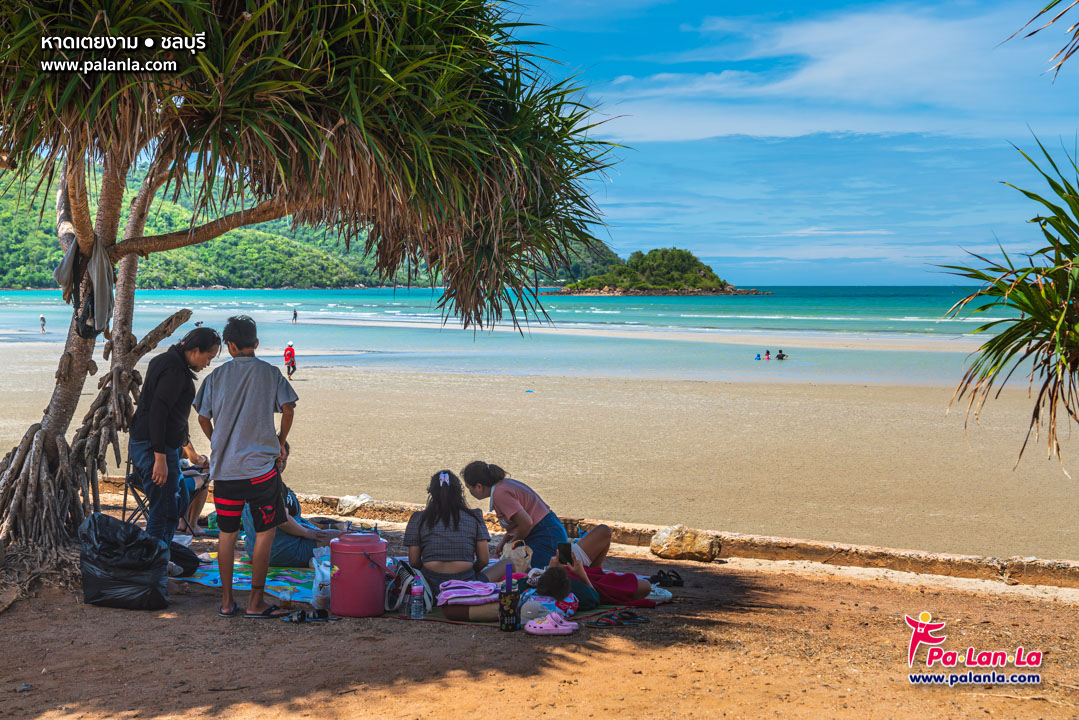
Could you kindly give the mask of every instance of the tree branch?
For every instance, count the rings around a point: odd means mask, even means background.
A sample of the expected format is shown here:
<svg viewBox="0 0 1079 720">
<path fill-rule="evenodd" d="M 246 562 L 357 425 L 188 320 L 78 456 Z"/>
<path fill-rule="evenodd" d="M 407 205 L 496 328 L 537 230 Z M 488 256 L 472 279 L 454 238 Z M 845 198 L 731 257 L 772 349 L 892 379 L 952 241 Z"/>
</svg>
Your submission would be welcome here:
<svg viewBox="0 0 1079 720">
<path fill-rule="evenodd" d="M 132 201 L 130 206 L 128 223 L 124 235 L 124 241 L 142 235 L 153 197 L 160 188 L 172 175 L 174 170 L 171 166 L 172 157 L 171 153 L 165 153 L 152 164 L 136 196 Z"/>
<path fill-rule="evenodd" d="M 83 157 L 80 153 L 75 162 L 66 164 L 66 177 L 71 218 L 80 249 L 83 255 L 88 256 L 92 254 L 94 242 L 94 233 L 90 218 Z"/>
<path fill-rule="evenodd" d="M 114 262 L 126 255 L 133 253 L 145 256 L 151 253 L 186 247 L 208 241 L 236 228 L 277 219 L 288 215 L 284 200 L 274 198 L 251 208 L 229 214 L 205 224 L 187 230 L 153 236 L 145 236 L 128 239 L 110 248 L 110 258 Z"/>
<path fill-rule="evenodd" d="M 72 219 L 67 179 L 67 169 L 65 165 L 61 173 L 61 180 L 57 192 L 56 208 L 57 232 L 62 249 L 66 253 L 76 238 L 75 228 Z"/>
<path fill-rule="evenodd" d="M 105 159 L 102 176 L 102 181 L 98 198 L 98 206 L 94 229 L 97 236 L 102 238 L 106 247 L 115 244 L 120 216 L 125 185 L 125 181 L 129 166 L 117 156 L 109 154 Z"/>
</svg>

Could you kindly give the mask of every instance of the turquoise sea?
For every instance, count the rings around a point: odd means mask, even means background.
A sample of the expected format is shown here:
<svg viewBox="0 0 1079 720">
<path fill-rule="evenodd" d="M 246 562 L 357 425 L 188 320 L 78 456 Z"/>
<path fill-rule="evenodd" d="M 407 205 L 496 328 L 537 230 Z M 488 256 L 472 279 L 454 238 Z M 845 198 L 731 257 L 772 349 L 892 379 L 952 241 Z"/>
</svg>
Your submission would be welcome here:
<svg viewBox="0 0 1079 720">
<path fill-rule="evenodd" d="M 944 319 L 948 308 L 970 291 L 959 287 L 760 287 L 775 294 L 762 296 L 663 297 L 542 297 L 550 322 L 533 321 L 522 332 L 462 330 L 454 318 L 444 321 L 436 305 L 439 292 L 426 289 L 314 290 L 196 290 L 138 291 L 135 333 L 141 334 L 178 308 L 191 307 L 195 319 L 220 329 L 229 315 L 246 313 L 258 320 L 263 348 L 277 352 L 290 340 L 297 348 L 300 367 L 344 365 L 380 370 L 539 375 L 575 375 L 708 380 L 952 384 L 959 378 L 965 358 L 976 340 L 968 335 L 987 317 Z M 70 312 L 57 291 L 0 291 L 0 331 L 4 342 L 63 340 Z M 755 362 L 756 352 L 777 351 L 777 339 L 786 339 L 789 361 Z M 38 332 L 38 316 L 44 314 L 49 332 L 44 338 Z M 857 349 L 835 348 L 837 342 L 855 344 Z M 292 308 L 299 312 L 299 324 L 291 325 Z"/>
</svg>

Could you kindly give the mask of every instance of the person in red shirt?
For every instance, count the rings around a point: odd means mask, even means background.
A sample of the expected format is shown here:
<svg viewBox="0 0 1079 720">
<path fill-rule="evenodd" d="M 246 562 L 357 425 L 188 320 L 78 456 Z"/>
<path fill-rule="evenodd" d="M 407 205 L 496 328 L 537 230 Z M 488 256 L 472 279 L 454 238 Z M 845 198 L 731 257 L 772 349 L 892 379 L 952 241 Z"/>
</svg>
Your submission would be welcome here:
<svg viewBox="0 0 1079 720">
<path fill-rule="evenodd" d="M 289 342 L 287 347 L 284 352 L 284 359 L 288 378 L 290 381 L 296 369 L 296 355 L 293 347 L 293 343 Z"/>
</svg>

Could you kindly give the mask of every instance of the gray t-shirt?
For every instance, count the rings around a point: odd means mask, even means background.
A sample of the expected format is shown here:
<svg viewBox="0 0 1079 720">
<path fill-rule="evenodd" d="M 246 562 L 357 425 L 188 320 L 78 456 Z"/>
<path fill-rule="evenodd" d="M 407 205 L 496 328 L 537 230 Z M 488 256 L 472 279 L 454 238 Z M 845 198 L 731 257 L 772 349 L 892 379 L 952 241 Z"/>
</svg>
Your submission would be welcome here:
<svg viewBox="0 0 1079 720">
<path fill-rule="evenodd" d="M 281 451 L 273 414 L 280 413 L 284 404 L 297 401 L 298 397 L 288 381 L 275 366 L 253 356 L 239 356 L 212 371 L 204 380 L 195 397 L 194 406 L 198 414 L 213 421 L 214 427 L 211 441 L 210 474 L 214 482 L 257 478 L 271 470 Z"/>
</svg>

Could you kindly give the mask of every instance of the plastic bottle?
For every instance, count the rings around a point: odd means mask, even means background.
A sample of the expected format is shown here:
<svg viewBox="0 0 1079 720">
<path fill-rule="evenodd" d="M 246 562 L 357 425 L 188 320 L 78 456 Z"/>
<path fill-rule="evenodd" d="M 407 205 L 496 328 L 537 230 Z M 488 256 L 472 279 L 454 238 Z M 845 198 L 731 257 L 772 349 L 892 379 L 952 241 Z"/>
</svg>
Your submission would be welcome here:
<svg viewBox="0 0 1079 720">
<path fill-rule="evenodd" d="M 425 613 L 424 588 L 422 581 L 418 575 L 413 581 L 411 587 L 410 618 L 416 620 L 422 619 Z"/>
</svg>

